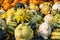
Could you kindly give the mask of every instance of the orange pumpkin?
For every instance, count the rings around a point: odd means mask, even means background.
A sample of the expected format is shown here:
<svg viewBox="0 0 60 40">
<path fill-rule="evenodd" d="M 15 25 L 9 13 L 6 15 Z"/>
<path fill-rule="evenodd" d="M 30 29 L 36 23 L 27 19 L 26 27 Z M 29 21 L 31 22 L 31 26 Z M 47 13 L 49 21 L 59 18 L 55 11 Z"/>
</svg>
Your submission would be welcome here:
<svg viewBox="0 0 60 40">
<path fill-rule="evenodd" d="M 0 0 L 0 4 L 2 4 L 4 0 Z"/>
<path fill-rule="evenodd" d="M 33 3 L 33 1 L 31 0 L 28 1 L 31 3 Z"/>
<path fill-rule="evenodd" d="M 6 3 L 3 5 L 3 9 L 6 10 L 10 9 L 12 7 L 10 3 Z"/>
<path fill-rule="evenodd" d="M 16 6 L 17 3 L 21 1 L 22 0 L 14 0 L 12 4 L 10 5 L 15 6 Z"/>
<path fill-rule="evenodd" d="M 37 4 L 38 5 L 42 2 L 46 0 L 32 0 L 34 1 L 30 0 L 29 0 L 31 4 L 32 3 Z"/>
<path fill-rule="evenodd" d="M 53 0 L 54 2 L 55 3 L 59 1 L 60 1 L 60 0 Z"/>
<path fill-rule="evenodd" d="M 20 2 L 24 4 L 26 4 L 30 1 L 28 0 L 21 0 Z"/>
<path fill-rule="evenodd" d="M 9 0 L 4 0 L 3 4 L 4 3 L 11 3 L 11 1 Z"/>
</svg>

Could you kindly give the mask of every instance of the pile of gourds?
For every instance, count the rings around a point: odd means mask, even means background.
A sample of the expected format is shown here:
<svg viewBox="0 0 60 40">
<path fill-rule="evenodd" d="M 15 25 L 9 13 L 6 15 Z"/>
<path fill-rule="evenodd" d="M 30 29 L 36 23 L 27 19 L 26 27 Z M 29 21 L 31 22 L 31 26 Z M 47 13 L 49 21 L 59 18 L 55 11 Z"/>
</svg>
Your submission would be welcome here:
<svg viewBox="0 0 60 40">
<path fill-rule="evenodd" d="M 7 34 L 6 40 L 10 40 L 11 38 L 9 37 L 14 36 L 15 38 L 15 40 L 58 40 L 59 39 L 60 40 L 60 4 L 59 0 L 55 0 L 51 1 L 49 0 L 47 1 L 49 2 L 44 2 L 48 0 L 34 0 L 33 1 L 31 0 L 1 0 L 0 3 L 0 28 L 5 31 L 6 31 L 8 35 Z"/>
</svg>

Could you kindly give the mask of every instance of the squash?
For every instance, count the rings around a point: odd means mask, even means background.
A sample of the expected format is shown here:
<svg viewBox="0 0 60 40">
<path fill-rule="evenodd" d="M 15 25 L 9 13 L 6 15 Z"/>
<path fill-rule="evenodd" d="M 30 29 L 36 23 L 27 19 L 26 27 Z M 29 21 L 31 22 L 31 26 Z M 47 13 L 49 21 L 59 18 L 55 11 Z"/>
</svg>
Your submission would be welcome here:
<svg viewBox="0 0 60 40">
<path fill-rule="evenodd" d="M 31 4 L 30 2 L 29 7 L 31 10 L 35 10 L 38 11 L 39 10 L 38 6 L 32 3 Z"/>
<path fill-rule="evenodd" d="M 14 18 L 17 22 L 17 23 L 21 22 L 22 23 L 26 21 L 27 23 L 30 19 L 30 16 L 26 14 L 25 8 L 24 10 L 23 8 L 21 9 L 22 8 L 17 8 L 16 14 L 15 12 L 14 15 L 15 15 Z"/>
<path fill-rule="evenodd" d="M 6 24 L 8 25 L 11 21 L 12 23 L 13 17 L 13 16 L 15 12 L 14 8 L 10 8 L 12 9 L 7 10 L 6 15 L 6 19 L 5 17 L 6 20 Z"/>
<path fill-rule="evenodd" d="M 56 2 L 52 7 L 52 10 L 57 10 L 57 8 L 60 12 L 60 2 Z"/>
<path fill-rule="evenodd" d="M 37 4 L 38 5 L 44 1 L 46 0 L 35 0 L 31 1 L 33 0 L 29 0 L 30 3 Z"/>
<path fill-rule="evenodd" d="M 0 19 L 0 28 L 2 28 L 4 30 L 8 29 L 6 28 L 6 24 L 4 20 L 1 18 Z"/>
<path fill-rule="evenodd" d="M 29 0 L 24 0 L 20 1 L 21 3 L 26 4 L 27 4 Z"/>
<path fill-rule="evenodd" d="M 0 6 L 3 2 L 3 0 L 0 0 Z"/>
<path fill-rule="evenodd" d="M 31 28 L 30 29 L 30 25 L 29 27 L 28 25 L 24 23 L 25 24 L 19 24 L 15 30 L 14 32 L 16 40 L 32 40 L 33 36 L 33 32 Z"/>
<path fill-rule="evenodd" d="M 47 2 L 45 2 L 40 5 L 40 6 L 42 14 L 46 15 L 50 13 L 52 6 L 52 4 Z"/>
<path fill-rule="evenodd" d="M 9 0 L 4 0 L 3 4 L 4 3 L 11 3 L 11 1 Z"/>
<path fill-rule="evenodd" d="M 6 3 L 4 4 L 3 5 L 3 9 L 6 10 L 10 9 L 12 6 L 10 3 Z"/>
<path fill-rule="evenodd" d="M 17 3 L 21 1 L 19 0 L 14 0 L 12 4 L 10 5 L 15 6 L 16 6 Z"/>
</svg>

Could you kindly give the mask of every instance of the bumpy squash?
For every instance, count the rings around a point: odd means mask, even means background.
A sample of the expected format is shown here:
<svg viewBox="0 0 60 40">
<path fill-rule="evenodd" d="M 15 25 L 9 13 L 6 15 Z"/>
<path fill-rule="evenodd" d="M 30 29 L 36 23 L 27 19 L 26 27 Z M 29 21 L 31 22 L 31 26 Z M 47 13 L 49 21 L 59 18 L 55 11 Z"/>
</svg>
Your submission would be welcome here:
<svg viewBox="0 0 60 40">
<path fill-rule="evenodd" d="M 24 24 L 19 24 L 15 30 L 15 32 L 14 30 L 16 40 L 32 40 L 33 36 L 33 31 L 32 30 L 28 25 Z"/>
<path fill-rule="evenodd" d="M 50 13 L 52 5 L 53 4 L 47 3 L 49 2 L 44 2 L 44 3 L 39 6 L 41 6 L 41 10 L 42 14 L 46 14 L 45 15 Z"/>
<path fill-rule="evenodd" d="M 14 18 L 17 22 L 17 23 L 21 22 L 22 23 L 25 21 L 29 22 L 28 21 L 30 20 L 30 16 L 27 15 L 25 11 L 25 9 L 20 9 L 18 8 L 16 13 L 13 15 L 15 15 Z"/>
</svg>

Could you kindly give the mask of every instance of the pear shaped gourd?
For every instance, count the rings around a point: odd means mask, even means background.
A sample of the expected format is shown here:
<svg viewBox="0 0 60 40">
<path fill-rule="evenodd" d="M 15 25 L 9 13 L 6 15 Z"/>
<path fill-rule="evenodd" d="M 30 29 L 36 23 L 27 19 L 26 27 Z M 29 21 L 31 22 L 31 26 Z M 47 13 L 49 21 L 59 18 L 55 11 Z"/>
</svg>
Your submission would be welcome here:
<svg viewBox="0 0 60 40">
<path fill-rule="evenodd" d="M 44 17 L 44 22 L 39 26 L 39 30 L 40 34 L 44 39 L 49 39 L 47 38 L 51 35 L 51 31 L 50 22 L 52 21 L 53 17 L 54 16 L 52 16 L 49 14 Z"/>
</svg>

